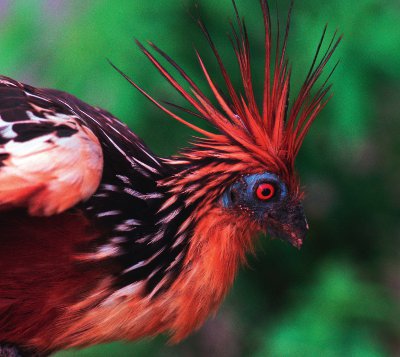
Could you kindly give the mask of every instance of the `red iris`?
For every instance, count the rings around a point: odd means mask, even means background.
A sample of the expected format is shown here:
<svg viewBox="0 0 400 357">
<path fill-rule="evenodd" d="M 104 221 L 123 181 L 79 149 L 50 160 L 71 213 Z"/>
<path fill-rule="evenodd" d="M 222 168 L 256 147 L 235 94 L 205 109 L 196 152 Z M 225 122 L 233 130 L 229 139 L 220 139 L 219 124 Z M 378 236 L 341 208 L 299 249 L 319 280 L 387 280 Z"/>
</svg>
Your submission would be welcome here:
<svg viewBox="0 0 400 357">
<path fill-rule="evenodd" d="M 258 199 L 265 201 L 270 199 L 274 196 L 275 192 L 275 188 L 272 184 L 268 183 L 262 183 L 257 187 L 256 194 Z"/>
</svg>

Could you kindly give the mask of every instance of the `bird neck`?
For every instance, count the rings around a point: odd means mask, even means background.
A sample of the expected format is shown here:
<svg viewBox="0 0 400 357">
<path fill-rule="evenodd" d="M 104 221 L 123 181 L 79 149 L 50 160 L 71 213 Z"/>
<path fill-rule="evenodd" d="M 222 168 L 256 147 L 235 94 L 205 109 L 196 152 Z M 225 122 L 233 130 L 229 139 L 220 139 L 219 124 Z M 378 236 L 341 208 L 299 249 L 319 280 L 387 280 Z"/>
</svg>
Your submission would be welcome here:
<svg viewBox="0 0 400 357">
<path fill-rule="evenodd" d="M 253 238 L 259 228 L 252 224 L 246 219 L 232 216 L 221 207 L 215 206 L 202 215 L 195 228 L 183 266 L 183 270 L 179 277 L 171 287 L 171 292 L 176 300 L 174 303 L 177 317 L 171 329 L 174 333 L 172 341 L 179 341 L 196 328 L 200 326 L 210 313 L 215 311 L 225 296 L 232 284 L 240 265 L 246 262 L 246 253 L 253 250 Z"/>
</svg>

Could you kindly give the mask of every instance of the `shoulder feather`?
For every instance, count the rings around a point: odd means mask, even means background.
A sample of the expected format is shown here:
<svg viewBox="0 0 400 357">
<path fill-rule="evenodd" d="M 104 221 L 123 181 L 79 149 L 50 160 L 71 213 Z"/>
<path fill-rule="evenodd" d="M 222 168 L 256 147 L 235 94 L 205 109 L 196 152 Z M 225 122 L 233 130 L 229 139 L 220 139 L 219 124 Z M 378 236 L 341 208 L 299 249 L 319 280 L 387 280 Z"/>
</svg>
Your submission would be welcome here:
<svg viewBox="0 0 400 357">
<path fill-rule="evenodd" d="M 47 216 L 61 212 L 90 197 L 95 191 L 100 183 L 103 167 L 103 155 L 101 146 L 98 139 L 88 127 L 84 125 L 74 113 L 69 113 L 63 108 L 58 109 L 57 104 L 26 86 L 18 82 L 2 77 L 0 81 L 0 209 L 5 209 L 13 207 L 26 207 L 30 214 Z"/>
</svg>

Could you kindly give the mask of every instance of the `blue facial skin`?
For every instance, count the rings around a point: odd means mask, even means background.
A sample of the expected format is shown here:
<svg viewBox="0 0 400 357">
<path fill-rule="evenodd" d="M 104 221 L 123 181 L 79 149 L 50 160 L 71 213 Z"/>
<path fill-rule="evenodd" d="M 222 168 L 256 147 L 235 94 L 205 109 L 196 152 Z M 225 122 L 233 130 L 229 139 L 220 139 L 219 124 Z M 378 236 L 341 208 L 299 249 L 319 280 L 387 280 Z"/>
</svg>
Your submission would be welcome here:
<svg viewBox="0 0 400 357">
<path fill-rule="evenodd" d="M 279 208 L 286 199 L 288 195 L 288 191 L 286 185 L 281 181 L 277 175 L 266 172 L 264 173 L 254 174 L 243 176 L 229 188 L 224 193 L 222 196 L 222 206 L 228 209 L 239 209 L 249 212 L 257 221 L 264 222 L 269 212 L 272 212 Z M 257 187 L 263 183 L 271 183 L 275 188 L 275 194 L 271 199 L 264 201 L 259 199 L 256 194 Z"/>
<path fill-rule="evenodd" d="M 301 202 L 297 199 L 291 196 L 286 185 L 280 179 L 277 175 L 267 172 L 242 176 L 223 193 L 221 201 L 222 206 L 229 210 L 246 213 L 254 220 L 258 222 L 268 235 L 290 242 L 295 247 L 300 248 L 309 228 Z M 263 200 L 258 197 L 256 192 L 258 187 L 264 183 L 272 184 L 276 190 L 271 198 Z"/>
</svg>

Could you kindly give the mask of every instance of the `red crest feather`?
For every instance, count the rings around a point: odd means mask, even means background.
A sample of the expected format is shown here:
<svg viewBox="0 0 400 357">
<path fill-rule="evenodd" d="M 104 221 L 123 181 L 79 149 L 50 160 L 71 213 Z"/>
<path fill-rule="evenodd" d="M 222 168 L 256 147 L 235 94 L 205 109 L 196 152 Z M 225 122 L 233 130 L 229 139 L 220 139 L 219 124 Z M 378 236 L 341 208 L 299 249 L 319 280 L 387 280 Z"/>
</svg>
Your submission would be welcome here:
<svg viewBox="0 0 400 357">
<path fill-rule="evenodd" d="M 217 128 L 220 134 L 211 133 L 182 118 L 152 97 L 117 68 L 112 66 L 146 97 L 167 114 L 206 137 L 197 141 L 194 150 L 190 150 L 184 154 L 191 159 L 209 157 L 215 157 L 242 161 L 244 165 L 240 166 L 240 170 L 247 170 L 261 167 L 281 174 L 283 180 L 291 184 L 293 180 L 294 161 L 310 126 L 329 99 L 328 94 L 330 87 L 327 82 L 336 66 L 313 96 L 311 91 L 342 38 L 335 33 L 324 54 L 320 55 L 321 48 L 325 40 L 326 26 L 323 32 L 307 76 L 293 104 L 288 108 L 291 71 L 286 58 L 286 50 L 293 1 L 290 7 L 282 45 L 280 45 L 279 24 L 275 46 L 275 60 L 272 62 L 273 42 L 271 36 L 271 20 L 269 8 L 266 0 L 260 0 L 265 30 L 265 61 L 263 95 L 261 108 L 257 106 L 253 86 L 249 42 L 244 20 L 240 18 L 235 2 L 233 1 L 236 19 L 236 27 L 231 24 L 233 35 L 231 39 L 240 70 L 244 91 L 244 96 L 236 90 L 220 56 L 204 24 L 199 20 L 199 24 L 210 46 L 217 61 L 229 95 L 229 103 L 214 83 L 199 53 L 196 51 L 200 66 L 219 107 L 215 106 L 176 62 L 154 44 L 149 42 L 151 47 L 177 70 L 183 79 L 190 85 L 190 94 L 143 45 L 137 41 L 138 46 L 158 70 L 195 110 L 193 111 L 172 105 L 190 114 L 203 118 Z"/>
</svg>

